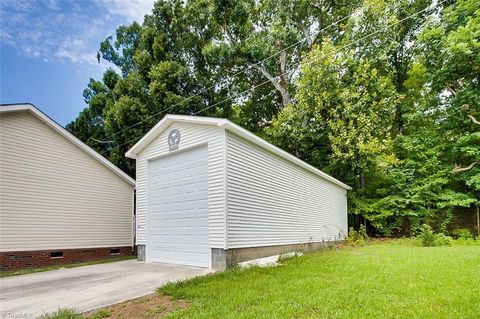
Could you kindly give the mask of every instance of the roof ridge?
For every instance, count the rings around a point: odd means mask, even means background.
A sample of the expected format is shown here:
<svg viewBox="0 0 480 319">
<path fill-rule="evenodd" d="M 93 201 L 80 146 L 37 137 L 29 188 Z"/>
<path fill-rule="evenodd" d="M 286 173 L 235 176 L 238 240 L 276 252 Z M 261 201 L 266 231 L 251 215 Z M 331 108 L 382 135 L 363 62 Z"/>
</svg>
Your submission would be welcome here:
<svg viewBox="0 0 480 319">
<path fill-rule="evenodd" d="M 276 146 L 259 137 L 253 133 L 225 118 L 203 117 L 184 115 L 167 114 L 134 145 L 125 154 L 124 156 L 135 159 L 137 155 L 174 121 L 184 121 L 189 123 L 213 125 L 219 126 L 267 150 L 287 160 L 292 163 L 305 169 L 345 189 L 350 190 L 351 187 L 324 172 Z"/>
</svg>

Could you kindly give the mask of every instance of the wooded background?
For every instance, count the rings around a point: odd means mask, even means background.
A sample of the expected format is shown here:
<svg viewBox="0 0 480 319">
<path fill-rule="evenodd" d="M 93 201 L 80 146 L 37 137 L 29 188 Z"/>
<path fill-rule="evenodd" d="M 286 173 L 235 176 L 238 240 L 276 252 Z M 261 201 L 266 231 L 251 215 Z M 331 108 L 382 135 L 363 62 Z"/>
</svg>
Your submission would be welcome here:
<svg viewBox="0 0 480 319">
<path fill-rule="evenodd" d="M 349 195 L 350 222 L 354 225 L 366 223 L 371 234 L 392 236 L 413 235 L 421 223 L 429 223 L 436 229 L 449 232 L 466 227 L 476 231 L 475 209 L 480 203 L 480 85 L 480 2 L 476 0 L 443 1 L 409 0 L 386 1 L 378 0 L 356 1 L 324 0 L 276 0 L 258 1 L 196 0 L 192 1 L 158 1 L 142 23 L 118 27 L 116 34 L 101 42 L 98 57 L 113 64 L 100 79 L 92 79 L 83 94 L 87 106 L 67 129 L 131 175 L 135 175 L 135 162 L 124 157 L 125 152 L 167 113 L 225 117 L 353 187 Z"/>
</svg>

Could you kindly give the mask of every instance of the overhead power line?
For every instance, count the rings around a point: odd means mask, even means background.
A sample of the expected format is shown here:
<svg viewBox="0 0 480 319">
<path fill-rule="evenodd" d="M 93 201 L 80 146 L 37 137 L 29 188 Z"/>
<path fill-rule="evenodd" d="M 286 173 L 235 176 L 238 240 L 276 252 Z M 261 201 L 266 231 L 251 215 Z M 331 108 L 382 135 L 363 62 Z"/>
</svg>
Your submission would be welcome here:
<svg viewBox="0 0 480 319">
<path fill-rule="evenodd" d="M 241 74 L 246 72 L 251 69 L 262 64 L 267 61 L 292 48 L 297 46 L 306 41 L 313 36 L 318 37 L 319 35 L 333 26 L 337 25 L 351 16 L 347 15 L 336 21 L 321 29 L 318 33 L 314 35 L 310 35 L 302 38 L 298 41 L 272 54 L 261 60 L 249 65 L 243 69 L 233 74 L 228 78 L 234 78 Z M 191 100 L 196 97 L 198 97 L 210 90 L 224 83 L 227 79 L 223 79 L 223 80 L 203 89 L 199 92 L 191 96 L 180 101 L 165 109 L 146 117 L 146 118 L 129 126 L 118 131 L 106 137 L 105 139 L 110 139 L 115 136 L 127 130 L 137 126 L 146 121 L 150 119 L 166 113 L 166 112 Z M 96 141 L 105 144 L 111 141 Z M 277 77 L 273 78 L 276 79 Z"/>
<path fill-rule="evenodd" d="M 346 48 L 367 38 L 375 35 L 383 31 L 389 27 L 396 25 L 411 18 L 420 14 L 426 11 L 435 9 L 442 4 L 448 0 L 443 0 L 437 4 L 432 7 L 428 7 L 422 10 L 416 12 L 394 23 L 388 25 L 384 27 L 348 43 L 330 52 L 332 54 L 336 53 Z M 250 88 L 216 103 L 198 111 L 193 114 L 198 115 L 199 113 L 230 100 L 236 97 L 254 89 L 258 87 L 266 84 L 271 81 L 265 81 Z M 293 71 L 287 71 L 274 77 L 275 80 Z M 316 59 L 312 59 L 301 64 L 303 66 L 308 65 L 316 61 Z"/>
<path fill-rule="evenodd" d="M 394 26 L 420 14 L 427 11 L 435 9 L 448 0 L 444 0 L 431 7 L 426 8 L 418 11 L 404 18 L 377 30 L 357 39 L 346 44 L 330 52 L 330 56 L 344 49 L 365 39 L 375 35 L 385 30 L 390 27 Z M 264 85 L 270 83 L 270 79 L 260 83 L 241 92 L 235 94 L 211 105 L 204 108 L 194 113 L 196 115 L 209 109 L 235 98 Z M 124 146 L 138 139 L 132 139 L 121 144 L 117 145 L 117 147 Z M 293 71 L 291 70 L 278 75 L 273 78 L 277 79 Z M 308 65 L 316 61 L 316 59 L 312 59 L 303 63 L 302 66 Z M 100 154 L 104 154 L 108 151 L 105 151 Z"/>
</svg>

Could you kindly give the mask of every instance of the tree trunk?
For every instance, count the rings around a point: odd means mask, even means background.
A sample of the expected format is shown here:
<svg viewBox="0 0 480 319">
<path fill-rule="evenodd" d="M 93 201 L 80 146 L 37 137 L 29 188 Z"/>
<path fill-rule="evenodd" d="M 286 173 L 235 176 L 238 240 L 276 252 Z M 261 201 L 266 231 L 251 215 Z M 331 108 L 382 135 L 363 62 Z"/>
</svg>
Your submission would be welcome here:
<svg viewBox="0 0 480 319">
<path fill-rule="evenodd" d="M 409 237 L 412 237 L 412 226 L 411 219 L 408 217 L 405 218 L 405 223 L 408 231 Z"/>
<path fill-rule="evenodd" d="M 395 108 L 394 123 L 393 127 L 394 133 L 394 135 L 401 134 L 402 134 L 403 130 L 403 118 L 402 110 L 400 105 L 396 105 Z"/>
<path fill-rule="evenodd" d="M 478 204 L 476 208 L 477 222 L 477 234 L 480 238 L 480 212 Z"/>
<path fill-rule="evenodd" d="M 282 104 L 284 107 L 290 105 L 291 101 L 289 90 L 289 83 L 287 78 L 287 74 L 281 73 L 281 75 L 276 77 L 269 73 L 266 68 L 261 65 L 249 63 L 250 66 L 257 70 L 271 82 L 277 91 L 281 94 L 282 98 Z M 280 67 L 281 70 L 285 68 L 285 65 Z"/>
<path fill-rule="evenodd" d="M 362 173 L 360 176 L 360 189 L 362 189 L 362 191 L 365 187 L 365 177 Z"/>
<path fill-rule="evenodd" d="M 360 188 L 361 190 L 365 189 L 365 183 L 366 185 L 365 178 L 364 174 L 360 174 Z M 362 216 L 364 221 L 365 230 L 366 232 L 367 226 L 367 220 L 365 216 Z"/>
<path fill-rule="evenodd" d="M 287 88 L 283 88 L 281 92 L 280 92 L 282 96 L 282 104 L 284 107 L 290 105 L 291 101 L 290 94 Z"/>
<path fill-rule="evenodd" d="M 291 101 L 289 90 L 289 82 L 287 78 L 286 65 L 286 54 L 287 54 L 285 50 L 280 51 L 279 59 L 280 83 L 282 89 L 280 93 L 281 93 L 282 97 L 282 103 L 284 107 L 290 105 Z"/>
</svg>

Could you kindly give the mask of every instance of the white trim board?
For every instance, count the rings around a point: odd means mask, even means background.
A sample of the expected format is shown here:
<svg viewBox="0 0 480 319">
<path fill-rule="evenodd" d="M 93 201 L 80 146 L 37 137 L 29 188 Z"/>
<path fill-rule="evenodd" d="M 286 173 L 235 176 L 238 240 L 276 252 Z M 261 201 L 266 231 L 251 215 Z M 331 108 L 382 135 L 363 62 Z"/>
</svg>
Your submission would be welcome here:
<svg viewBox="0 0 480 319">
<path fill-rule="evenodd" d="M 347 190 L 351 190 L 351 187 L 305 162 L 279 148 L 258 137 L 258 136 L 224 118 L 204 117 L 168 114 L 161 120 L 125 154 L 128 158 L 136 159 L 143 149 L 148 145 L 173 122 L 179 122 L 197 124 L 212 125 L 221 127 L 279 156 L 298 166 L 299 166 L 321 177 L 330 182 Z"/>
<path fill-rule="evenodd" d="M 52 119 L 41 111 L 36 107 L 32 104 L 24 103 L 26 104 L 2 104 L 0 107 L 0 113 L 26 111 L 31 113 L 68 140 L 91 156 L 116 174 L 128 183 L 133 186 L 135 186 L 135 180 L 129 176 L 116 166 L 104 157 L 97 152 L 81 141 Z"/>
</svg>

